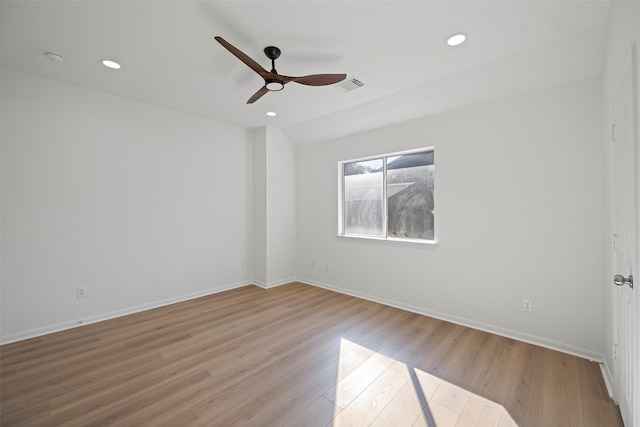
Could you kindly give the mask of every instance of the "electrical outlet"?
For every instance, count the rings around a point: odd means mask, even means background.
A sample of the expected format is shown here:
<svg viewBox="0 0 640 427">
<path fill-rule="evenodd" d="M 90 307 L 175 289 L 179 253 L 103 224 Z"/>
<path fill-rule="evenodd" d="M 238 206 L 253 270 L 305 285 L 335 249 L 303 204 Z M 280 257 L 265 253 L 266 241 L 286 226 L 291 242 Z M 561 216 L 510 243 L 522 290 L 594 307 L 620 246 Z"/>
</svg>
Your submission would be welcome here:
<svg viewBox="0 0 640 427">
<path fill-rule="evenodd" d="M 316 264 L 315 261 L 311 261 L 311 266 L 314 270 L 316 268 Z"/>
<path fill-rule="evenodd" d="M 525 300 L 527 299 L 523 300 L 523 310 L 526 312 L 532 312 L 532 304 L 531 300 Z"/>
<path fill-rule="evenodd" d="M 77 299 L 86 298 L 86 288 L 84 287 L 78 287 L 77 290 Z"/>
<path fill-rule="evenodd" d="M 324 266 L 325 272 L 329 272 L 329 268 L 328 264 Z"/>
<path fill-rule="evenodd" d="M 240 267 L 240 269 L 244 271 L 246 267 L 245 262 L 241 262 Z"/>
</svg>

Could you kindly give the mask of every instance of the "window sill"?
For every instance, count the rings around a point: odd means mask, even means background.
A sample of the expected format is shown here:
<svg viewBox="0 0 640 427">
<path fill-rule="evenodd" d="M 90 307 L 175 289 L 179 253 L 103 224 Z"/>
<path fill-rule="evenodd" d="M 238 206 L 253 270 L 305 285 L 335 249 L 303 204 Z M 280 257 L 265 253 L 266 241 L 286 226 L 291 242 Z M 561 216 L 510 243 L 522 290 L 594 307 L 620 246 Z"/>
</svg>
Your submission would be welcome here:
<svg viewBox="0 0 640 427">
<path fill-rule="evenodd" d="M 413 244 L 422 245 L 434 245 L 438 242 L 435 240 L 407 239 L 397 238 L 366 236 L 354 235 L 349 235 L 337 234 L 337 237 L 341 238 L 369 240 L 386 242 L 401 243 Z"/>
</svg>

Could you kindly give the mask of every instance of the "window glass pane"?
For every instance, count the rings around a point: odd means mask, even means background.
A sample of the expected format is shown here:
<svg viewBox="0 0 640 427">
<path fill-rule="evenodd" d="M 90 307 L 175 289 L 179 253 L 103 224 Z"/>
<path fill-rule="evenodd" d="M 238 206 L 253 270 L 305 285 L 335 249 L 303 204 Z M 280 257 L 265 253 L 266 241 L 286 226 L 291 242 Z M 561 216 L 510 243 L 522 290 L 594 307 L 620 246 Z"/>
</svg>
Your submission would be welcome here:
<svg viewBox="0 0 640 427">
<path fill-rule="evenodd" d="M 344 176 L 344 234 L 351 234 L 384 237 L 383 181 L 383 159 L 375 159 L 359 162 L 345 163 L 343 172 Z"/>
<path fill-rule="evenodd" d="M 390 157 L 387 158 L 387 193 L 388 237 L 434 240 L 434 200 L 433 196 L 434 172 L 434 160 L 433 151 Z"/>
</svg>

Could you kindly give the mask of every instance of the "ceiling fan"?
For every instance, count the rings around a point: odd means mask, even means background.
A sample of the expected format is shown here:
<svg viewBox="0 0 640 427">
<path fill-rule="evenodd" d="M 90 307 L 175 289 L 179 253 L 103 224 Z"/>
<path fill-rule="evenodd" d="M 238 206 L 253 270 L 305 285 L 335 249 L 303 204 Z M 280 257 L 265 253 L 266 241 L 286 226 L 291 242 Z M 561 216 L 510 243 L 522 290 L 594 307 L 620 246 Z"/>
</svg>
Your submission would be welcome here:
<svg viewBox="0 0 640 427">
<path fill-rule="evenodd" d="M 275 60 L 279 57 L 281 53 L 280 49 L 274 46 L 269 46 L 264 48 L 265 55 L 271 60 L 272 68 L 270 72 L 266 70 L 255 61 L 237 48 L 218 35 L 214 38 L 223 46 L 263 78 L 266 84 L 248 99 L 247 104 L 253 103 L 264 95 L 270 91 L 279 91 L 283 89 L 285 84 L 289 82 L 294 82 L 305 85 L 312 86 L 321 86 L 334 84 L 346 79 L 346 74 L 318 74 L 299 77 L 294 77 L 282 75 L 277 72 L 275 68 Z"/>
</svg>

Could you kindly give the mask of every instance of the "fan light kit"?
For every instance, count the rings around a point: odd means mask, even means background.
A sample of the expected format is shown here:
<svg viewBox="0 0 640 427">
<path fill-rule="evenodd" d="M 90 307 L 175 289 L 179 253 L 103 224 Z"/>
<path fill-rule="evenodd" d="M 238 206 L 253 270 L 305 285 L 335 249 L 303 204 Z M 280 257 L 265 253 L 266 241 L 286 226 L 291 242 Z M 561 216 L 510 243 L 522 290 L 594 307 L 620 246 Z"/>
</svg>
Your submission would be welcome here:
<svg viewBox="0 0 640 427">
<path fill-rule="evenodd" d="M 461 33 L 458 33 L 448 38 L 447 43 L 450 46 L 457 46 L 463 43 L 466 39 L 466 35 Z"/>
<path fill-rule="evenodd" d="M 275 117 L 277 114 L 278 113 L 271 111 L 269 111 L 265 113 L 267 116 L 271 117 Z"/>
<path fill-rule="evenodd" d="M 267 46 L 264 50 L 265 55 L 271 60 L 271 71 L 269 72 L 254 60 L 245 54 L 237 48 L 218 35 L 214 38 L 224 47 L 263 78 L 265 82 L 264 86 L 248 99 L 247 104 L 253 103 L 270 91 L 279 91 L 283 89 L 285 84 L 292 81 L 301 84 L 309 86 L 320 86 L 331 85 L 340 82 L 346 78 L 346 74 L 320 74 L 297 77 L 286 76 L 278 73 L 275 68 L 275 61 L 281 54 L 280 49 L 274 46 Z"/>
<path fill-rule="evenodd" d="M 266 81 L 265 87 L 270 91 L 279 91 L 283 89 L 284 87 L 284 82 L 283 82 L 279 80 L 272 79 L 270 79 Z"/>
<path fill-rule="evenodd" d="M 118 63 L 112 60 L 108 60 L 106 59 L 101 61 L 104 66 L 113 69 L 120 69 L 121 67 L 122 66 Z"/>
</svg>

